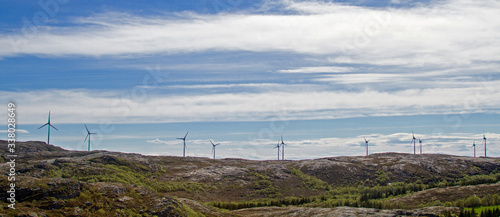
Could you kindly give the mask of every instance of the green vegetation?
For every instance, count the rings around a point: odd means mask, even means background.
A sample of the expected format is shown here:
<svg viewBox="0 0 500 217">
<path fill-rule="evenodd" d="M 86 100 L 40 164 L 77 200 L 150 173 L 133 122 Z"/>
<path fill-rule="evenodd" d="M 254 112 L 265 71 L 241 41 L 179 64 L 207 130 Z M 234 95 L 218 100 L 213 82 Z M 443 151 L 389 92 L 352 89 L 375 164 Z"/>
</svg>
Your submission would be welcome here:
<svg viewBox="0 0 500 217">
<path fill-rule="evenodd" d="M 387 172 L 380 170 L 376 172 L 374 181 L 368 181 L 368 183 L 376 183 L 376 186 L 366 187 L 363 183 L 356 187 L 340 187 L 332 188 L 328 183 L 290 166 L 290 172 L 302 180 L 303 185 L 312 190 L 324 190 L 321 195 L 306 197 L 282 197 L 280 190 L 276 188 L 266 173 L 259 173 L 251 170 L 250 175 L 256 178 L 252 194 L 267 197 L 265 199 L 237 202 L 209 202 L 211 206 L 230 210 L 253 207 L 270 206 L 287 206 L 330 207 L 346 206 L 357 207 L 365 207 L 382 209 L 407 208 L 406 204 L 393 203 L 387 200 L 389 199 L 436 187 L 441 187 L 461 185 L 475 185 L 500 181 L 500 174 L 496 174 L 468 176 L 452 181 L 445 180 L 428 184 L 417 183 L 406 183 L 400 182 L 388 184 L 390 179 Z M 78 168 L 74 163 L 60 162 L 51 166 L 46 175 L 50 177 L 64 177 L 79 181 L 83 181 L 91 183 L 102 182 L 115 182 L 143 186 L 157 193 L 162 193 L 183 191 L 188 193 L 203 192 L 216 187 L 198 182 L 184 182 L 160 181 L 150 177 L 159 177 L 162 171 L 150 171 L 147 166 L 139 164 L 132 164 L 124 159 L 114 156 L 106 156 L 90 159 L 90 162 L 95 163 L 94 167 Z M 482 198 L 472 197 L 455 201 L 435 201 L 425 204 L 420 204 L 421 207 L 428 206 L 447 206 L 470 207 L 485 205 L 500 204 L 497 194 Z"/>
<path fill-rule="evenodd" d="M 182 191 L 190 193 L 201 192 L 215 188 L 204 183 L 192 182 L 185 182 L 163 181 L 158 180 L 150 177 L 159 177 L 163 171 L 153 172 L 148 169 L 145 165 L 137 164 L 139 163 L 132 164 L 122 158 L 114 156 L 108 156 L 106 155 L 88 160 L 96 164 L 91 167 L 79 167 L 74 163 L 58 163 L 46 170 L 45 177 L 58 177 L 69 178 L 76 181 L 82 181 L 91 183 L 102 182 L 115 182 L 136 185 L 145 187 L 159 193 Z"/>
<path fill-rule="evenodd" d="M 268 198 L 264 199 L 238 202 L 210 202 L 209 205 L 220 208 L 232 210 L 252 207 L 273 206 L 287 206 L 328 207 L 332 208 L 340 206 L 361 207 L 384 209 L 401 209 L 412 208 L 405 204 L 391 202 L 390 199 L 433 188 L 437 186 L 476 185 L 488 183 L 492 183 L 500 177 L 500 174 L 468 176 L 458 179 L 452 182 L 444 181 L 428 184 L 422 184 L 421 182 L 411 183 L 398 182 L 383 186 L 379 185 L 370 187 L 362 185 L 355 187 L 338 187 L 333 189 L 325 188 L 328 184 L 314 177 L 306 175 L 303 172 L 292 167 L 291 172 L 302 179 L 305 185 L 312 189 L 329 189 L 324 194 L 308 197 L 300 197 Z M 435 201 L 418 205 L 418 207 L 437 206 L 453 206 L 462 208 L 495 205 L 500 204 L 500 196 L 496 194 L 492 194 L 481 198 L 473 196 L 465 199 L 459 199 L 455 201 Z M 383 172 L 378 172 L 377 178 L 379 183 L 387 183 L 387 175 Z M 270 183 L 265 182 L 267 186 Z"/>
<path fill-rule="evenodd" d="M 259 195 L 271 198 L 280 197 L 281 195 L 280 191 L 278 188 L 274 187 L 272 182 L 271 182 L 266 174 L 262 174 L 252 170 L 250 173 L 251 176 L 255 176 L 257 179 L 254 184 L 255 188 L 255 189 L 252 194 L 255 195 Z"/>
<path fill-rule="evenodd" d="M 297 197 L 285 197 L 287 198 L 275 199 L 265 199 L 248 201 L 240 202 L 209 202 L 208 205 L 223 209 L 234 210 L 239 209 L 256 207 L 275 206 L 288 206 L 293 205 L 295 206 L 310 203 L 315 199 L 312 197 L 308 198 L 304 197 L 301 198 Z"/>
<path fill-rule="evenodd" d="M 469 185 L 474 185 L 491 183 L 495 183 L 499 181 L 500 181 L 500 173 L 493 173 L 495 174 L 484 175 L 466 176 L 460 179 L 461 180 L 457 182 L 459 186 L 460 185 L 464 186 Z"/>
<path fill-rule="evenodd" d="M 500 216 L 500 209 L 498 208 L 494 208 L 496 209 L 485 209 L 481 211 L 479 216 L 482 217 L 496 217 Z"/>
<path fill-rule="evenodd" d="M 461 210 L 459 217 L 496 217 L 500 216 L 500 205 L 498 206 L 492 206 L 480 207 L 468 209 Z"/>
<path fill-rule="evenodd" d="M 185 205 L 181 205 L 181 207 L 176 209 L 176 210 L 178 213 L 182 213 L 189 217 L 204 217 L 206 216 L 200 213 L 196 212 L 190 208 L 191 207 Z"/>
<path fill-rule="evenodd" d="M 340 206 L 363 207 L 381 209 L 413 209 L 432 206 L 461 207 L 461 214 L 455 209 L 447 209 L 452 211 L 442 213 L 441 216 L 495 216 L 500 204 L 499 185 L 480 185 L 500 182 L 499 160 L 495 159 L 470 160 L 466 158 L 439 156 L 422 156 L 404 164 L 399 161 L 405 159 L 405 155 L 390 154 L 360 159 L 355 157 L 320 160 L 271 162 L 261 161 L 252 162 L 236 159 L 216 161 L 194 158 L 152 157 L 130 154 L 99 152 L 75 152 L 59 151 L 54 153 L 44 153 L 34 156 L 32 161 L 23 161 L 18 165 L 21 174 L 15 185 L 19 187 L 18 212 L 4 209 L 5 214 L 15 216 L 19 213 L 26 214 L 33 212 L 50 216 L 148 216 L 163 215 L 202 216 L 198 211 L 208 216 L 224 213 L 232 216 L 231 210 L 254 207 L 277 206 L 327 207 L 331 208 Z M 184 205 L 171 196 L 191 199 L 212 207 L 200 207 L 196 204 Z M 0 181 L 0 189 L 5 192 L 9 183 L 4 176 Z M 459 166 L 449 162 L 458 162 Z M 6 201 L 0 201 L 5 207 Z"/>
<path fill-rule="evenodd" d="M 156 216 L 164 210 L 168 210 L 172 214 L 178 214 L 189 213 L 189 216 L 202 216 L 171 199 L 154 200 L 159 196 L 147 190 L 139 193 L 137 188 L 129 185 L 125 185 L 121 188 L 121 184 L 109 184 L 101 183 L 109 187 L 109 191 L 99 185 L 84 184 L 80 189 L 79 193 L 68 197 L 68 194 L 56 194 L 51 191 L 38 191 L 37 188 L 46 188 L 47 183 L 54 183 L 54 179 L 38 179 L 36 183 L 28 189 L 33 191 L 42 193 L 43 197 L 39 197 L 35 194 L 36 197 L 24 198 L 24 201 L 18 201 L 16 210 L 10 209 L 4 209 L 3 213 L 9 216 L 18 216 L 19 213 L 32 211 L 41 212 L 48 216 L 66 216 L 70 215 L 75 216 L 122 216 L 126 217 L 131 216 Z M 0 204 L 5 207 L 7 206 L 3 200 Z M 22 183 L 27 187 L 28 183 Z M 63 189 L 63 186 L 57 188 Z"/>
<path fill-rule="evenodd" d="M 500 208 L 500 205 L 496 205 L 492 206 L 483 206 L 471 208 L 468 208 L 464 209 L 464 212 L 472 212 L 476 214 L 477 217 L 477 214 L 485 213 L 491 212 L 496 213 L 496 217 L 500 216 L 500 212 L 499 214 Z M 498 209 L 499 211 L 497 211 Z"/>
<path fill-rule="evenodd" d="M 290 170 L 292 174 L 298 176 L 308 188 L 315 190 L 329 190 L 330 188 L 330 186 L 326 182 L 319 179 L 313 176 L 308 176 L 310 175 L 305 174 L 300 170 L 293 167 L 291 167 Z"/>
</svg>

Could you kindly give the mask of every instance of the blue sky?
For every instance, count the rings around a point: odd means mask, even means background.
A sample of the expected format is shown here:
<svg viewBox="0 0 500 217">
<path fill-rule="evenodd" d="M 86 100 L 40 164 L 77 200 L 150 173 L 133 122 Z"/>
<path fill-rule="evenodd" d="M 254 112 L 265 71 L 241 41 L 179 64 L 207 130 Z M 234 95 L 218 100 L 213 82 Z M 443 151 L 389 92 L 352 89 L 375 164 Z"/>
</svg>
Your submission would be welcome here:
<svg viewBox="0 0 500 217">
<path fill-rule="evenodd" d="M 125 2 L 121 1 L 78 1 L 74 0 L 14 1 L 3 1 L 0 10 L 0 102 L 15 101 L 18 107 L 19 140 L 46 140 L 46 131 L 36 129 L 46 122 L 48 111 L 52 111 L 52 123 L 61 130 L 52 132 L 51 143 L 69 149 L 86 151 L 84 124 L 98 133 L 93 141 L 95 149 L 131 152 L 155 155 L 182 155 L 181 141 L 175 139 L 190 131 L 188 142 L 189 156 L 209 157 L 211 147 L 208 138 L 222 143 L 218 157 L 234 157 L 254 159 L 273 159 L 276 151 L 273 147 L 282 134 L 289 145 L 286 152 L 288 160 L 344 155 L 364 155 L 363 137 L 370 138 L 370 153 L 394 151 L 409 153 L 414 150 L 410 144 L 412 130 L 423 140 L 424 152 L 463 155 L 472 155 L 472 140 L 482 143 L 482 132 L 488 137 L 489 156 L 500 156 L 500 149 L 495 145 L 500 139 L 500 93 L 499 89 L 500 43 L 499 3 L 495 1 L 421 1 L 403 0 L 381 1 L 257 1 L 235 0 Z"/>
</svg>

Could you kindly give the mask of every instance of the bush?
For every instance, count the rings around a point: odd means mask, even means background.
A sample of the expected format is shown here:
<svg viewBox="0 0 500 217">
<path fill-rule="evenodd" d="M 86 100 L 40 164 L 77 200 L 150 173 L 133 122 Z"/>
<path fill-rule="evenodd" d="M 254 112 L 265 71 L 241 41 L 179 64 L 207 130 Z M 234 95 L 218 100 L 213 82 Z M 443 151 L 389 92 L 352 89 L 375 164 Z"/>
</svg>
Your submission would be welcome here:
<svg viewBox="0 0 500 217">
<path fill-rule="evenodd" d="M 475 196 L 470 196 L 472 197 L 467 198 L 464 203 L 464 206 L 469 207 L 477 207 L 481 206 L 481 199 L 479 197 Z"/>
<path fill-rule="evenodd" d="M 318 190 L 329 190 L 330 188 L 329 184 L 324 181 L 313 176 L 308 176 L 310 175 L 305 174 L 300 170 L 293 167 L 291 167 L 290 170 L 292 174 L 297 176 L 302 179 L 303 182 L 308 188 Z"/>
</svg>

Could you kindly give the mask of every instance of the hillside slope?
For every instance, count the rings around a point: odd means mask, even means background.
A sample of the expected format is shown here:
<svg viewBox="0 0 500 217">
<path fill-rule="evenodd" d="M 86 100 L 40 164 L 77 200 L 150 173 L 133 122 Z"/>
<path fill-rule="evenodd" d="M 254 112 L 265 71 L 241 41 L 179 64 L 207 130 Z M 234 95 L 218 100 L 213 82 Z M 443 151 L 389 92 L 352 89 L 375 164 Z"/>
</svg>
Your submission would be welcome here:
<svg viewBox="0 0 500 217">
<path fill-rule="evenodd" d="M 196 206 L 181 198 L 222 207 L 230 206 L 224 202 L 268 201 L 264 204 L 271 205 L 276 201 L 291 200 L 295 205 L 333 207 L 332 197 L 336 200 L 336 205 L 341 198 L 344 205 L 346 200 L 365 201 L 362 196 L 375 197 L 367 193 L 379 188 L 369 186 L 390 186 L 394 183 L 415 183 L 415 186 L 438 187 L 444 183 L 453 183 L 471 176 L 489 175 L 499 173 L 500 158 L 475 158 L 433 154 L 417 155 L 394 153 L 375 154 L 365 157 L 334 157 L 310 160 L 290 161 L 256 161 L 241 159 L 230 159 L 214 160 L 206 158 L 162 156 L 148 156 L 115 152 L 99 151 L 70 151 L 40 142 L 17 142 L 17 165 L 19 193 L 17 198 L 21 212 L 24 208 L 35 212 L 52 214 L 53 210 L 62 210 L 66 213 L 98 213 L 105 215 L 118 213 L 126 216 L 133 212 L 142 215 L 184 215 L 193 211 L 190 207 L 207 215 L 222 216 L 240 215 L 242 211 L 228 212 L 204 205 Z M 366 186 L 357 198 L 343 198 L 339 196 L 343 188 Z M 1 163 L 2 171 L 8 171 L 6 154 L 2 154 Z M 8 182 L 5 175 L 0 178 L 3 193 L 7 191 Z M 479 191 L 497 190 L 497 186 L 476 186 Z M 460 195 L 464 198 L 474 195 L 475 190 Z M 0 148 L 6 150 L 6 142 L 0 140 Z M 132 208 L 137 201 L 141 201 L 139 208 Z M 403 198 L 391 202 L 407 202 Z M 404 196 L 408 191 L 397 194 L 390 194 Z M 385 197 L 389 197 L 389 193 L 383 193 Z"/>
</svg>

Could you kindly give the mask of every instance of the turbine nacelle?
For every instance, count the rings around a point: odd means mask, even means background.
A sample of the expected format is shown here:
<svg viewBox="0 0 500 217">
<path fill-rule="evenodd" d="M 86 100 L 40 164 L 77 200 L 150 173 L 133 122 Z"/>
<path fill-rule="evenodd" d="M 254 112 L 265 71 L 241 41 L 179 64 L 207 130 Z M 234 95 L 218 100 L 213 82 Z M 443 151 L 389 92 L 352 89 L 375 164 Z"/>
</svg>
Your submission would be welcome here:
<svg viewBox="0 0 500 217">
<path fill-rule="evenodd" d="M 219 143 L 215 144 L 210 140 L 209 140 L 213 147 L 212 146 L 212 150 L 211 154 L 213 154 L 213 159 L 215 159 L 215 147 L 221 144 Z"/>
<path fill-rule="evenodd" d="M 414 154 L 416 154 L 416 144 L 415 144 L 417 139 L 416 138 L 413 131 L 412 132 L 412 139 L 411 143 L 413 143 L 414 149 Z"/>
<path fill-rule="evenodd" d="M 282 159 L 283 161 L 285 157 L 284 154 L 285 146 L 287 146 L 284 142 L 283 137 L 281 134 L 281 143 L 278 143 L 278 147 L 280 144 L 282 147 Z"/>
<path fill-rule="evenodd" d="M 188 136 L 189 131 L 188 131 L 183 138 L 178 138 L 176 139 L 183 140 L 183 157 L 185 157 L 186 142 L 187 134 Z"/>
<path fill-rule="evenodd" d="M 39 127 L 38 129 L 40 129 L 46 126 L 48 126 L 48 131 L 47 144 L 50 144 L 50 129 L 51 127 L 57 130 L 58 132 L 58 129 L 51 124 L 50 119 L 50 114 L 51 114 L 49 110 L 48 120 L 49 121 L 45 124 Z"/>
<path fill-rule="evenodd" d="M 188 136 L 189 131 L 188 131 L 183 138 L 176 138 L 182 140 L 186 140 L 187 134 Z"/>
<path fill-rule="evenodd" d="M 87 136 L 85 138 L 84 142 L 87 141 L 88 138 L 88 151 L 90 151 L 90 146 L 91 142 L 90 139 L 92 134 L 98 134 L 96 133 L 91 133 L 86 125 L 85 124 L 85 128 L 87 132 Z"/>
<path fill-rule="evenodd" d="M 211 143 L 213 147 L 220 145 L 220 143 L 215 144 L 210 140 L 209 140 Z"/>
</svg>

